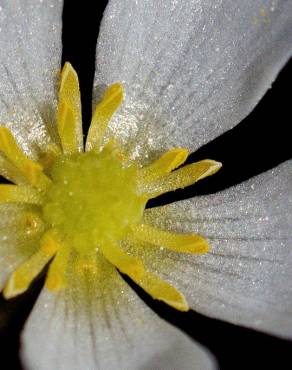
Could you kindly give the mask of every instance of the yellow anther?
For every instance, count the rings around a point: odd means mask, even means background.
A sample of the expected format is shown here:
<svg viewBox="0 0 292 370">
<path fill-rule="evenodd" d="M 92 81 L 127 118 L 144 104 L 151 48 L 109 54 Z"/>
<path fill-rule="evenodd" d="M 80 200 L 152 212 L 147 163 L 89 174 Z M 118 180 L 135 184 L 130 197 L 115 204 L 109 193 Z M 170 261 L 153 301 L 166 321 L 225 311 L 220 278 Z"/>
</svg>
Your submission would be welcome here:
<svg viewBox="0 0 292 370">
<path fill-rule="evenodd" d="M 154 227 L 144 224 L 134 227 L 132 237 L 139 240 L 161 247 L 162 247 L 181 253 L 187 253 L 200 254 L 207 253 L 209 249 L 208 243 L 206 239 L 198 235 L 194 234 L 181 234 L 168 232 L 154 228 Z M 131 238 L 131 234 L 129 237 Z"/>
<path fill-rule="evenodd" d="M 65 277 L 70 251 L 69 247 L 64 246 L 58 250 L 55 257 L 50 265 L 48 273 L 45 284 L 48 290 L 52 291 L 56 291 L 65 287 L 66 287 L 66 277 Z"/>
<path fill-rule="evenodd" d="M 59 93 L 59 103 L 57 113 L 57 125 L 64 153 L 69 154 L 76 152 L 83 152 L 83 137 L 82 128 L 81 105 L 79 83 L 77 74 L 70 63 L 66 62 L 61 73 L 61 81 Z"/>
<path fill-rule="evenodd" d="M 115 83 L 108 88 L 105 93 L 101 102 L 97 105 L 94 113 L 92 119 L 87 138 L 86 145 L 86 151 L 93 150 L 97 152 L 100 150 L 105 131 L 111 118 L 114 113 L 118 108 L 122 102 L 124 93 L 122 84 L 118 83 Z"/>
<path fill-rule="evenodd" d="M 51 230 L 44 234 L 41 240 L 41 246 L 39 250 L 35 253 L 15 270 L 8 280 L 5 286 L 3 293 L 4 297 L 8 299 L 16 296 L 22 293 L 27 290 L 33 280 L 42 270 L 49 261 L 54 255 L 60 246 L 56 240 L 55 231 Z"/>
<path fill-rule="evenodd" d="M 180 292 L 173 286 L 165 281 L 160 279 L 159 277 L 147 271 L 140 280 L 134 281 L 142 288 L 155 299 L 160 300 L 180 311 L 188 311 L 189 307 L 184 295 Z"/>
<path fill-rule="evenodd" d="M 142 186 L 146 183 L 152 182 L 166 175 L 181 165 L 185 162 L 189 154 L 187 149 L 183 148 L 174 148 L 165 153 L 157 160 L 148 166 L 142 168 L 139 175 L 141 180 L 140 182 Z"/>
<path fill-rule="evenodd" d="M 207 160 L 209 159 L 193 163 L 185 166 L 155 181 L 151 184 L 146 192 L 148 197 L 152 198 L 156 197 L 161 194 L 191 185 L 200 180 L 217 172 L 222 166 L 222 164 L 213 160 Z"/>
<path fill-rule="evenodd" d="M 122 250 L 117 244 L 110 242 L 105 245 L 100 247 L 101 252 L 108 261 L 118 268 L 121 272 L 126 274 L 134 280 L 140 279 L 143 275 L 145 271 L 142 262 L 138 259 L 129 255 Z"/>
<path fill-rule="evenodd" d="M 29 186 L 21 185 L 0 184 L 0 203 L 21 203 L 38 204 L 38 205 L 42 204 L 42 194 L 40 194 L 40 192 Z"/>
<path fill-rule="evenodd" d="M 78 151 L 78 147 L 75 124 L 76 124 L 76 118 L 74 117 L 74 113 L 70 106 L 64 101 L 60 101 L 58 107 L 57 118 L 58 126 L 58 130 L 60 137 L 62 145 L 63 151 L 66 154 L 70 154 L 74 153 Z"/>
<path fill-rule="evenodd" d="M 15 165 L 14 165 L 6 158 L 1 154 L 0 155 L 0 175 L 15 184 L 27 184 L 27 181 L 24 176 Z"/>
<path fill-rule="evenodd" d="M 18 169 L 32 186 L 36 187 L 42 190 L 46 189 L 50 183 L 49 179 L 42 171 L 42 167 L 37 163 L 29 159 L 23 152 L 19 147 L 9 129 L 5 127 L 0 127 L 0 150 L 4 153 L 8 160 L 10 160 L 14 166 L 18 168 Z"/>
</svg>

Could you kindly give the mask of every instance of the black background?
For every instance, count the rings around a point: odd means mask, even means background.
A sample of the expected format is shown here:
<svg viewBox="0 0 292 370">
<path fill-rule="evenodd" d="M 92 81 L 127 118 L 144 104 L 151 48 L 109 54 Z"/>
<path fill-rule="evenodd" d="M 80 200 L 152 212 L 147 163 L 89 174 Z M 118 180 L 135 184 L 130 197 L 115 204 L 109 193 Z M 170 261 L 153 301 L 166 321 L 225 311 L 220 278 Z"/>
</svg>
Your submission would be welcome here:
<svg viewBox="0 0 292 370">
<path fill-rule="evenodd" d="M 194 186 L 174 194 L 169 194 L 151 202 L 148 206 L 154 206 L 200 194 L 208 194 L 241 182 L 274 166 L 292 157 L 291 135 L 289 131 L 291 124 L 291 75 L 292 65 L 290 61 L 255 110 L 235 128 L 229 131 L 191 155 L 189 161 L 208 158 L 212 158 L 222 162 L 224 166 L 217 174 Z M 222 370 L 231 369 L 291 369 L 292 343 L 275 337 L 206 317 L 195 312 L 181 313 L 149 298 L 146 293 L 129 282 L 146 303 L 160 315 L 183 330 L 196 340 L 208 348 L 215 355 Z M 95 62 L 95 46 L 103 11 L 107 1 L 65 1 L 63 20 L 63 50 L 62 61 L 70 61 L 78 72 L 82 96 L 84 126 L 86 132 L 91 118 L 91 94 Z M 22 369 L 18 358 L 19 340 L 19 333 L 41 289 L 43 278 L 40 278 L 28 292 L 7 302 L 0 297 L 0 333 L 1 369 Z"/>
</svg>

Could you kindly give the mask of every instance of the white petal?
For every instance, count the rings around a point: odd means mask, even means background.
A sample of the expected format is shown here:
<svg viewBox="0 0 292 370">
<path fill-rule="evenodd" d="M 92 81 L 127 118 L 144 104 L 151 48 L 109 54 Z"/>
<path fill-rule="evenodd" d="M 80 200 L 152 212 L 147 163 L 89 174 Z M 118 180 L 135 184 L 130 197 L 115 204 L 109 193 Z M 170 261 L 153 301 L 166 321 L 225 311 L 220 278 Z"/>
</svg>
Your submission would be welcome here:
<svg viewBox="0 0 292 370">
<path fill-rule="evenodd" d="M 112 128 L 122 137 L 134 136 L 135 150 L 139 150 L 139 145 L 148 150 L 173 146 L 186 146 L 193 151 L 241 121 L 253 108 L 269 87 L 291 53 L 292 37 L 292 3 L 284 0 L 208 0 L 168 0 L 162 1 L 146 0 L 111 0 L 105 12 L 97 47 L 96 70 L 94 85 L 98 95 L 104 86 L 118 80 L 125 84 L 126 100 L 112 122 Z"/>
<path fill-rule="evenodd" d="M 144 248 L 146 260 L 149 268 L 157 271 L 169 280 L 183 292 L 192 308 L 206 315 L 287 337 L 292 337 L 292 161 L 288 161 L 275 168 L 244 183 L 212 195 L 198 197 L 148 211 L 148 221 L 168 229 L 196 232 L 208 238 L 211 246 L 210 253 L 200 256 L 169 253 L 165 250 Z"/>
<path fill-rule="evenodd" d="M 39 234 L 32 235 L 28 229 L 25 233 L 25 229 L 19 225 L 24 222 L 24 215 L 31 211 L 32 207 L 26 205 L 6 204 L 0 204 L 0 215 L 1 213 L 0 222 L 0 291 L 2 290 L 8 276 L 14 271 L 16 267 L 29 257 L 31 256 L 38 246 Z"/>
<path fill-rule="evenodd" d="M 171 370 L 176 369 L 185 370 L 194 369 L 203 370 L 212 369 L 216 367 L 211 356 L 192 341 L 184 334 L 161 319 L 148 308 L 125 283 L 111 266 L 111 277 L 107 273 L 87 281 L 79 279 L 77 283 L 64 291 L 56 294 L 43 290 L 26 325 L 22 339 L 23 343 L 22 356 L 24 363 L 28 369 L 37 370 L 53 369 L 64 370 L 79 370 L 144 369 Z M 113 280 L 108 281 L 105 289 L 104 282 L 108 277 Z"/>
<path fill-rule="evenodd" d="M 20 0 L 1 1 L 0 14 L 0 48 L 1 52 L 0 61 L 0 124 L 9 126 L 15 134 L 20 144 L 28 151 L 33 147 L 40 146 L 48 141 L 48 131 L 52 131 L 52 123 L 54 122 L 55 84 L 60 67 L 61 57 L 61 30 L 62 0 L 48 0 L 44 1 L 28 0 L 24 2 Z"/>
</svg>

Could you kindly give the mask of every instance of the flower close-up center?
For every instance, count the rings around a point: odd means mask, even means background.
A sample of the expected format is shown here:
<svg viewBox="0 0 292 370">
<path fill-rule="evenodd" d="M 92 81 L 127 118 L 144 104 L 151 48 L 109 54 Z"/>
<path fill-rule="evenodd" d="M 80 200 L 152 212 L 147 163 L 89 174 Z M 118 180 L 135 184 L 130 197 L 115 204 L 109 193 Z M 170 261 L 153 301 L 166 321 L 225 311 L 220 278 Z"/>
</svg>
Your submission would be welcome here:
<svg viewBox="0 0 292 370">
<path fill-rule="evenodd" d="M 69 157 L 60 157 L 53 166 L 51 173 L 53 183 L 48 193 L 43 209 L 45 221 L 60 232 L 67 241 L 80 253 L 86 253 L 92 250 L 98 250 L 100 244 L 106 244 L 111 241 L 119 240 L 125 236 L 130 227 L 138 224 L 142 217 L 145 204 L 144 198 L 137 193 L 136 185 L 137 181 L 137 169 L 133 166 L 126 167 L 115 157 L 111 151 L 104 149 L 100 154 L 90 153 L 75 154 Z"/>
<path fill-rule="evenodd" d="M 94 112 L 85 145 L 83 141 L 80 94 L 78 76 L 70 64 L 66 63 L 62 71 L 59 93 L 59 102 L 57 112 L 57 126 L 61 144 L 51 143 L 37 161 L 33 161 L 22 151 L 10 130 L 5 127 L 0 127 L 0 149 L 4 156 L 6 167 L 6 177 L 15 184 L 0 185 L 0 201 L 6 203 L 22 203 L 35 206 L 37 210 L 26 212 L 20 227 L 31 234 L 40 234 L 39 248 L 32 256 L 18 267 L 7 281 L 4 291 L 5 298 L 13 297 L 25 291 L 50 260 L 51 261 L 46 280 L 46 286 L 51 291 L 57 291 L 66 287 L 68 282 L 67 270 L 73 259 L 77 267 L 76 272 L 88 271 L 92 274 L 98 274 L 97 260 L 101 263 L 109 263 L 128 276 L 154 298 L 185 312 L 189 307 L 182 293 L 169 283 L 147 270 L 139 256 L 135 255 L 136 248 L 144 248 L 146 242 L 157 248 L 166 248 L 179 253 L 205 254 L 209 249 L 208 242 L 201 236 L 193 233 L 181 234 L 160 230 L 144 221 L 144 212 L 147 201 L 164 193 L 188 186 L 218 171 L 222 164 L 212 160 L 204 160 L 181 167 L 187 158 L 189 152 L 184 148 L 175 148 L 166 152 L 151 163 L 143 164 L 131 158 L 114 137 L 105 140 L 105 134 L 109 121 L 122 102 L 124 94 L 122 85 L 118 82 L 109 87 Z M 122 244 L 132 245 L 132 254 Z"/>
<path fill-rule="evenodd" d="M 291 66 L 292 23 L 292 2 L 285 0 L 165 0 L 109 0 L 84 3 L 61 0 L 0 0 L 0 286 L 0 331 L 2 368 L 33 370 L 148 370 L 206 370 L 244 368 L 269 368 L 276 358 L 278 368 L 285 368 L 291 356 L 292 320 L 292 169 L 289 119 L 291 108 L 286 94 Z"/>
</svg>

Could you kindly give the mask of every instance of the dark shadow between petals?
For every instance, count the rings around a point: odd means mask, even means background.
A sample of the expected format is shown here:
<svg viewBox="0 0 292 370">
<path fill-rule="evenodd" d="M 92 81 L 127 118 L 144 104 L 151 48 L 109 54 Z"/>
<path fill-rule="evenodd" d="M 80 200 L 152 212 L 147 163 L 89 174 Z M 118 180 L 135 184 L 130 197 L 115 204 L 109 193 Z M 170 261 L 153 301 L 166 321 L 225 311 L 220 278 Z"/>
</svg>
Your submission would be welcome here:
<svg viewBox="0 0 292 370">
<path fill-rule="evenodd" d="M 19 357 L 20 343 L 20 334 L 29 315 L 34 305 L 43 286 L 45 273 L 43 272 L 32 284 L 30 288 L 23 294 L 11 299 L 7 300 L 3 298 L 2 293 L 0 296 L 0 337 L 1 359 L 1 369 L 11 369 L 15 370 L 22 369 Z"/>
<path fill-rule="evenodd" d="M 92 109 L 91 105 L 92 99 L 92 91 L 95 68 L 95 55 L 96 43 L 99 31 L 100 23 L 106 6 L 108 1 L 103 0 L 88 2 L 84 2 L 64 0 L 63 20 L 62 39 L 63 43 L 62 58 L 62 65 L 68 60 L 77 72 L 79 79 L 81 93 L 82 109 L 84 135 L 88 135 L 87 134 L 91 119 Z"/>
<path fill-rule="evenodd" d="M 206 195 L 220 191 L 249 179 L 276 166 L 286 160 L 292 158 L 292 150 L 290 128 L 291 130 L 291 115 L 290 88 L 292 69 L 292 58 L 281 72 L 271 88 L 251 113 L 239 124 L 233 129 L 228 131 L 190 155 L 186 163 L 192 163 L 204 159 L 213 159 L 222 163 L 223 166 L 218 173 L 199 182 L 187 188 L 163 195 L 148 202 L 147 207 L 154 207 L 189 198 L 199 195 Z"/>
<path fill-rule="evenodd" d="M 124 279 L 142 300 L 159 316 L 175 326 L 179 328 L 195 340 L 210 350 L 217 359 L 220 369 L 224 370 L 245 369 L 270 369 L 276 359 L 277 369 L 287 369 L 287 360 L 292 350 L 292 342 L 281 339 L 249 329 L 219 320 L 210 318 L 191 310 L 187 313 L 183 313 L 176 310 L 159 301 L 152 299 L 148 294 L 125 275 L 121 275 Z"/>
</svg>

